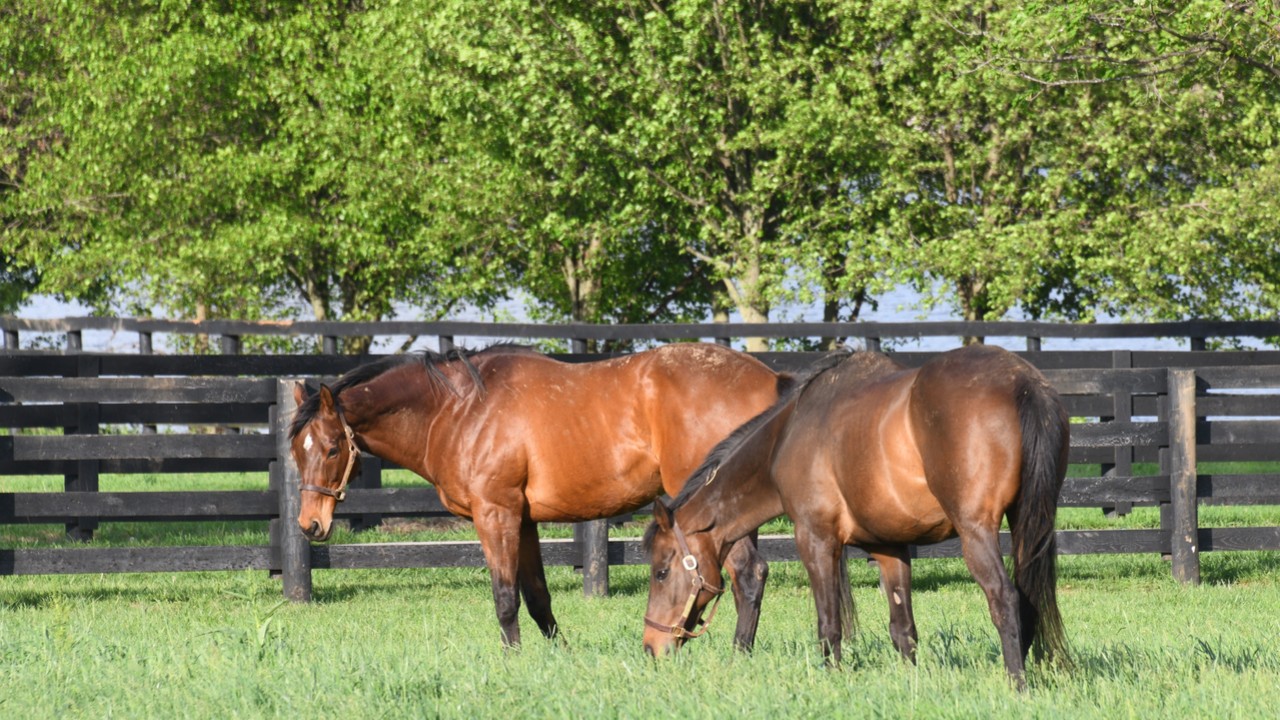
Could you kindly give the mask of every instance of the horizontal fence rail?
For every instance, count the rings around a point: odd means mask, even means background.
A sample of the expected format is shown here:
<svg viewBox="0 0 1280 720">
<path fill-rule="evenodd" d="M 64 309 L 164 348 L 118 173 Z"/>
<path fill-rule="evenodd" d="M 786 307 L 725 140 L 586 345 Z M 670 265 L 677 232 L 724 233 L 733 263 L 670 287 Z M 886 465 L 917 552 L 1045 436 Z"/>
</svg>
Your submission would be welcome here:
<svg viewBox="0 0 1280 720">
<path fill-rule="evenodd" d="M 1025 338 L 1027 351 L 1039 351 L 1042 339 L 1111 339 L 1186 338 L 1189 350 L 1204 350 L 1210 341 L 1242 338 L 1280 340 L 1280 321 L 1193 321 L 1133 323 L 976 322 L 960 321 L 923 322 L 743 323 L 630 324 L 607 325 L 578 323 L 549 324 L 442 321 L 245 321 L 223 320 L 189 321 L 161 319 L 89 317 L 50 319 L 31 319 L 0 315 L 0 328 L 6 349 L 19 350 L 21 334 L 63 335 L 65 348 L 73 353 L 82 350 L 84 331 L 138 334 L 140 352 L 150 355 L 154 335 L 219 337 L 222 350 L 237 353 L 243 337 L 288 338 L 321 338 L 326 353 L 336 353 L 339 339 L 357 337 L 439 337 L 442 349 L 452 346 L 456 338 L 503 338 L 511 340 L 548 340 L 606 342 L 709 340 L 726 343 L 733 338 L 835 338 L 862 339 L 868 349 L 878 350 L 883 340 L 916 340 L 931 337 Z"/>
<path fill-rule="evenodd" d="M 75 538 L 89 541 L 98 522 L 230 520 L 270 521 L 270 545 L 237 547 L 0 549 L 0 574 L 253 569 L 281 573 L 287 598 L 307 600 L 315 568 L 483 566 L 483 556 L 476 542 L 308 544 L 296 529 L 297 479 L 282 436 L 293 406 L 289 377 L 334 378 L 371 357 L 335 355 L 223 355 L 178 356 L 11 351 L 0 354 L 0 434 L 0 475 L 61 475 L 65 493 L 0 492 L 0 524 L 59 523 Z M 1097 476 L 1067 478 L 1060 501 L 1062 507 L 1095 507 L 1117 515 L 1141 505 L 1160 507 L 1160 529 L 1058 531 L 1060 553 L 1159 553 L 1172 557 L 1174 575 L 1185 582 L 1198 581 L 1200 552 L 1230 549 L 1280 550 L 1280 528 L 1200 528 L 1196 509 L 1203 504 L 1280 504 L 1280 472 L 1242 472 L 1204 463 L 1280 462 L 1280 352 L 1276 351 L 1029 351 L 1019 353 L 1043 370 L 1073 415 L 1071 462 L 1097 469 Z M 418 323 L 390 328 L 405 333 L 460 336 L 677 339 L 711 337 L 804 335 L 890 337 L 885 328 L 916 337 L 919 326 L 665 326 L 645 335 L 631 327 Z M 1050 337 L 1124 327 L 1125 337 L 1149 337 L 1152 329 L 1182 337 L 1280 336 L 1280 324 L 1152 324 L 1140 326 L 1068 326 L 1028 323 L 942 323 L 926 329 L 950 333 Z M 448 517 L 432 487 L 381 488 L 381 464 L 371 457 L 338 516 L 366 527 L 387 516 Z M 586 567 L 585 588 L 606 589 L 608 565 L 646 563 L 636 539 L 609 539 L 604 519 L 572 540 L 543 540 L 545 562 Z M 245 472 L 267 473 L 262 489 L 213 492 L 101 492 L 97 481 L 102 473 Z M 384 333 L 388 325 L 294 323 L 263 334 Z M 95 329 L 85 318 L 49 323 L 3 319 L 4 331 L 41 332 Z M 822 353 L 773 352 L 756 355 L 776 370 L 801 372 Z M 192 325 L 139 320 L 113 325 L 111 329 L 144 332 L 192 332 Z M 790 537 L 765 537 L 760 541 L 766 560 L 797 559 Z M 916 558 L 959 556 L 957 541 L 914 549 Z M 258 324 L 203 323 L 202 332 L 251 334 Z M 919 365 L 934 352 L 893 353 L 906 365 Z M 582 363 L 602 356 L 576 353 L 558 357 Z M 189 432 L 199 426 L 215 427 L 217 432 Z M 587 559 L 601 559 L 602 571 Z"/>
</svg>

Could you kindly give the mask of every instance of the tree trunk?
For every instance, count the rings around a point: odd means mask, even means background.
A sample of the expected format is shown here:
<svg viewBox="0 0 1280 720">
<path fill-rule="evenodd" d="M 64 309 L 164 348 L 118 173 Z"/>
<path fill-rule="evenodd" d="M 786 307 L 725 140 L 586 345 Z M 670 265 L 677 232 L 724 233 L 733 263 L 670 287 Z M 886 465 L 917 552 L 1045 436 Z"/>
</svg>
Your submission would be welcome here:
<svg viewBox="0 0 1280 720">
<path fill-rule="evenodd" d="M 986 320 L 987 314 L 982 295 L 986 283 L 983 278 L 971 275 L 961 279 L 957 288 L 964 320 L 970 322 L 980 322 Z M 962 338 L 963 345 L 984 344 L 985 337 L 968 335 Z"/>
<path fill-rule="evenodd" d="M 571 319 L 575 322 L 586 323 L 598 321 L 597 312 L 601 287 L 597 279 L 593 277 L 588 269 L 596 256 L 600 253 L 603 243 L 598 237 L 592 237 L 578 254 L 570 250 L 565 253 L 562 268 L 570 300 Z M 600 351 L 598 340 L 588 340 L 586 349 L 589 354 Z"/>
<path fill-rule="evenodd" d="M 194 338 L 194 346 L 193 351 L 197 354 L 203 354 L 209 351 L 209 336 L 205 333 L 197 333 Z M 194 319 L 198 324 L 208 319 L 208 307 L 206 303 L 197 301 L 195 309 L 195 315 Z"/>
</svg>

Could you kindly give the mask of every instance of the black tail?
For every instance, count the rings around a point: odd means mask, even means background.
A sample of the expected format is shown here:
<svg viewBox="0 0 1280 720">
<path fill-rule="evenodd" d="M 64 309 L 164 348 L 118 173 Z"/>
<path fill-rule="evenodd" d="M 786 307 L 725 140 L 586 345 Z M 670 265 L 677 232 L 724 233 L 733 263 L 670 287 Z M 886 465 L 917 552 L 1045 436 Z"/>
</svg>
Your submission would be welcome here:
<svg viewBox="0 0 1280 720">
<path fill-rule="evenodd" d="M 779 373 L 776 378 L 775 383 L 776 391 L 779 398 L 785 396 L 797 383 L 795 377 L 789 373 Z"/>
<path fill-rule="evenodd" d="M 1028 649 L 1034 649 L 1037 659 L 1070 665 L 1069 651 L 1056 599 L 1056 549 L 1055 524 L 1057 503 L 1066 469 L 1069 444 L 1069 418 L 1059 396 L 1042 378 L 1032 376 L 1024 379 L 1018 388 L 1017 401 L 1022 434 L 1022 458 L 1021 487 L 1012 519 L 1012 541 L 1014 564 L 1014 580 L 1019 596 L 1024 656 Z"/>
</svg>

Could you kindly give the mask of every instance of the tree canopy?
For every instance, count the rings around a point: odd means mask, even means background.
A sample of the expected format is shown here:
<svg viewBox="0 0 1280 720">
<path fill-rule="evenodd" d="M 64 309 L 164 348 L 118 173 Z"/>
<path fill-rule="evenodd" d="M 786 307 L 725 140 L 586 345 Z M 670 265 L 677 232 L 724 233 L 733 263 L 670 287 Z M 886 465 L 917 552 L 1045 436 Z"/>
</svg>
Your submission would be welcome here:
<svg viewBox="0 0 1280 720">
<path fill-rule="evenodd" d="M 768 3 L 726 0 L 558 2 L 391 2 L 247 3 L 12 0 L 0 14 L 0 219 L 0 311 L 13 311 L 32 292 L 82 300 L 105 312 L 227 318 L 380 319 L 405 302 L 430 319 L 465 305 L 486 308 L 519 290 L 538 319 L 616 322 L 700 320 L 734 313 L 761 322 L 782 303 L 821 303 L 825 320 L 853 320 L 886 289 L 908 282 L 969 320 L 996 320 L 1010 312 L 1086 321 L 1106 312 L 1130 318 L 1273 318 L 1280 307 L 1280 136 L 1280 10 L 1259 2 L 1078 0 L 1010 4 L 891 0 Z"/>
</svg>

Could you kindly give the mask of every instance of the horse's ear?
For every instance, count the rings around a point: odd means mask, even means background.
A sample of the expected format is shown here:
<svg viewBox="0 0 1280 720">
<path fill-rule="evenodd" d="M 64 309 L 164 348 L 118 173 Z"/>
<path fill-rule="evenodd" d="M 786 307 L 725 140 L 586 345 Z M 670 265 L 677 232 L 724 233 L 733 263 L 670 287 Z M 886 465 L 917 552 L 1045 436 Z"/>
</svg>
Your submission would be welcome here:
<svg viewBox="0 0 1280 720">
<path fill-rule="evenodd" d="M 297 405 L 302 405 L 309 396 L 308 389 L 304 381 L 299 381 L 294 384 L 293 391 L 294 398 Z"/>
<path fill-rule="evenodd" d="M 336 413 L 334 397 L 329 387 L 321 383 L 319 393 L 320 409 L 325 412 L 330 413 Z"/>
<path fill-rule="evenodd" d="M 653 506 L 653 511 L 654 519 L 660 529 L 664 531 L 671 531 L 672 527 L 672 519 L 671 512 L 661 500 L 655 499 Z"/>
</svg>

